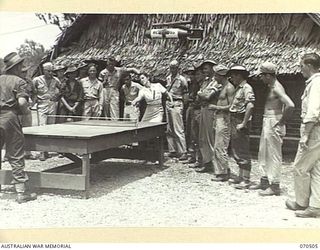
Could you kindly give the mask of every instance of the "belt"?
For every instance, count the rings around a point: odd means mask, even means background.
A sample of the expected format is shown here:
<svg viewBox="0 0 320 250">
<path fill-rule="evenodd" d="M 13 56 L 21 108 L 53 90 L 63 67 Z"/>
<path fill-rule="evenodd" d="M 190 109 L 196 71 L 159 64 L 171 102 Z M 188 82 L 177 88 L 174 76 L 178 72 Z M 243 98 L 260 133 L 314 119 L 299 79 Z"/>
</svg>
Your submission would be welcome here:
<svg viewBox="0 0 320 250">
<path fill-rule="evenodd" d="M 229 110 L 215 110 L 215 114 L 229 114 L 230 113 Z"/>
<path fill-rule="evenodd" d="M 84 99 L 84 101 L 89 101 L 98 100 L 98 98 L 93 98 L 89 99 Z"/>
<path fill-rule="evenodd" d="M 182 99 L 178 98 L 173 98 L 173 101 L 182 101 Z"/>
<path fill-rule="evenodd" d="M 111 88 L 115 90 L 118 90 L 118 87 L 116 86 L 107 86 L 103 87 L 107 89 L 108 87 L 110 89 Z"/>
<path fill-rule="evenodd" d="M 231 112 L 230 111 L 231 117 L 239 117 L 243 118 L 245 114 L 246 113 L 239 113 Z"/>
</svg>

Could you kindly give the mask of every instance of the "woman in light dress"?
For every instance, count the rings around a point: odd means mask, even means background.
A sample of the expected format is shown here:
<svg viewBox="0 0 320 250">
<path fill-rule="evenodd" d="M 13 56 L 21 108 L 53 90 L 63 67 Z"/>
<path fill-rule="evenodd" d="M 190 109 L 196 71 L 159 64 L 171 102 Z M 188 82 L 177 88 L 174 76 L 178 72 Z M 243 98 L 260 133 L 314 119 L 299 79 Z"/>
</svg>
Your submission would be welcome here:
<svg viewBox="0 0 320 250">
<path fill-rule="evenodd" d="M 141 83 L 144 87 L 139 92 L 139 93 L 138 97 L 133 100 L 132 103 L 133 105 L 137 105 L 140 101 L 144 99 L 146 102 L 147 106 L 144 114 L 141 121 L 144 122 L 161 122 L 163 121 L 164 111 L 162 104 L 162 96 L 165 95 L 169 98 L 170 102 L 170 105 L 172 105 L 173 101 L 172 97 L 167 91 L 165 87 L 164 87 L 159 83 L 151 83 L 149 80 L 149 76 L 145 73 L 141 73 L 140 78 Z"/>
</svg>

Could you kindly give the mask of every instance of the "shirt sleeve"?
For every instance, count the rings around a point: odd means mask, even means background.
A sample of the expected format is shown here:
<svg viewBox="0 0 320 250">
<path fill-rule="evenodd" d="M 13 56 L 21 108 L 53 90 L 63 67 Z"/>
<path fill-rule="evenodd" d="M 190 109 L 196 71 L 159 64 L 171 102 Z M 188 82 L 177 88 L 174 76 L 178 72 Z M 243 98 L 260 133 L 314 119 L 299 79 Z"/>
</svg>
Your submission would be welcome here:
<svg viewBox="0 0 320 250">
<path fill-rule="evenodd" d="M 35 78 L 32 80 L 32 84 L 33 88 L 35 94 L 37 94 L 38 90 L 37 85 L 38 87 L 37 78 Z"/>
<path fill-rule="evenodd" d="M 103 96 L 103 88 L 102 81 L 101 83 L 98 79 L 99 89 L 99 95 L 98 93 L 99 100 L 99 105 L 102 106 L 103 104 L 104 99 Z"/>
<path fill-rule="evenodd" d="M 250 103 L 251 101 L 251 103 L 255 102 L 255 97 L 252 87 L 250 85 L 246 85 L 248 86 L 245 86 L 244 91 L 244 95 L 245 103 Z"/>
<path fill-rule="evenodd" d="M 19 98 L 23 98 L 28 99 L 29 97 L 28 91 L 28 87 L 27 82 L 22 79 L 19 79 L 15 88 L 16 93 L 16 97 Z"/>
<path fill-rule="evenodd" d="M 104 81 L 105 71 L 103 70 L 99 73 L 98 80 L 102 82 Z"/>
<path fill-rule="evenodd" d="M 307 110 L 303 120 L 303 123 L 314 122 L 316 122 L 315 123 L 320 121 L 320 80 L 318 80 L 314 82 L 310 88 L 310 90 L 308 94 L 309 96 L 307 102 Z"/>
</svg>

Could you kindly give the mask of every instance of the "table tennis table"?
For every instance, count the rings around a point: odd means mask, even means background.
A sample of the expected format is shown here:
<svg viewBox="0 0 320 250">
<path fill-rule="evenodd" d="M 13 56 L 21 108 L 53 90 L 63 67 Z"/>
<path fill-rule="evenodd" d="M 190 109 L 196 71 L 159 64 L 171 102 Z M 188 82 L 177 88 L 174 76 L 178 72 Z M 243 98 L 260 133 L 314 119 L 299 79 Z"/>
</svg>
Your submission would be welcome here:
<svg viewBox="0 0 320 250">
<path fill-rule="evenodd" d="M 160 166 L 163 166 L 164 152 L 163 145 L 166 128 L 166 123 L 161 123 L 139 122 L 134 124 L 123 121 L 90 120 L 86 121 L 67 122 L 62 124 L 57 124 L 23 128 L 25 139 L 25 150 L 34 151 L 58 152 L 63 154 L 72 161 L 72 163 L 52 168 L 39 172 L 27 171 L 30 181 L 30 186 L 45 188 L 52 188 L 76 190 L 83 191 L 84 197 L 89 198 L 90 180 L 90 164 L 99 161 L 110 158 L 135 159 L 158 161 Z M 1 169 L 0 164 L 0 185 L 9 185 L 12 179 L 10 170 Z M 153 141 L 154 147 L 148 148 L 137 146 L 126 148 L 121 146 L 144 141 Z M 70 173 L 70 169 L 79 168 L 81 173 Z"/>
</svg>

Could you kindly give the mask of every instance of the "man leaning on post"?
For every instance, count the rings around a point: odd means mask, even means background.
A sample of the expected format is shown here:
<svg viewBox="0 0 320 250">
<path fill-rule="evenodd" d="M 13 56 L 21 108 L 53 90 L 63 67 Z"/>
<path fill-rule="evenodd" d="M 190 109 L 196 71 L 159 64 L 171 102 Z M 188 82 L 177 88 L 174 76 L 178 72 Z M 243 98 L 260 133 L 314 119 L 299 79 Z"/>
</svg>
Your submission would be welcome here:
<svg viewBox="0 0 320 250">
<path fill-rule="evenodd" d="M 24 170 L 25 165 L 24 156 L 24 137 L 21 124 L 18 117 L 18 114 L 22 113 L 27 113 L 27 103 L 28 95 L 26 90 L 27 84 L 21 77 L 23 69 L 23 63 L 24 59 L 20 57 L 17 53 L 13 52 L 4 57 L 5 69 L 5 74 L 0 76 L 0 150 L 6 143 L 6 153 L 9 162 L 12 168 L 12 178 L 13 176 L 12 184 L 14 184 L 17 195 L 17 202 L 22 203 L 36 199 L 37 197 L 35 193 L 30 194 L 26 193 L 26 182 L 28 181 L 28 177 Z"/>
</svg>

